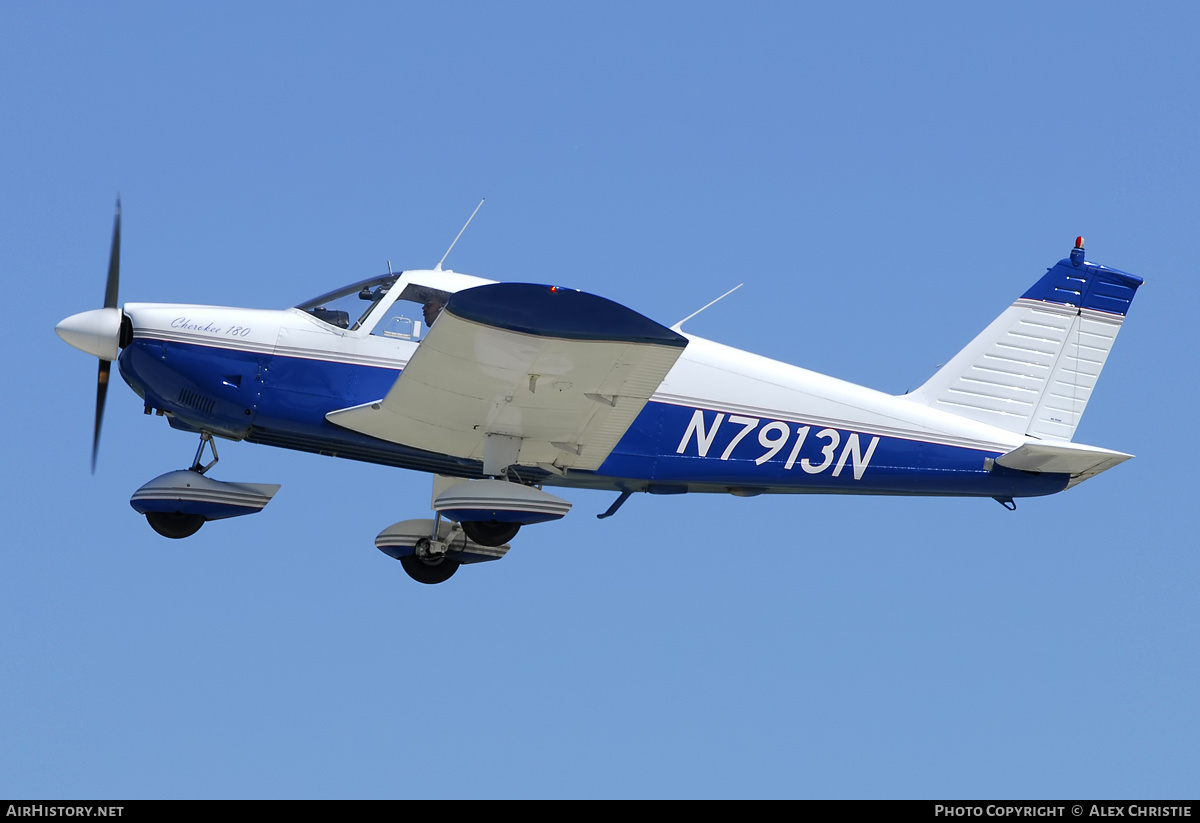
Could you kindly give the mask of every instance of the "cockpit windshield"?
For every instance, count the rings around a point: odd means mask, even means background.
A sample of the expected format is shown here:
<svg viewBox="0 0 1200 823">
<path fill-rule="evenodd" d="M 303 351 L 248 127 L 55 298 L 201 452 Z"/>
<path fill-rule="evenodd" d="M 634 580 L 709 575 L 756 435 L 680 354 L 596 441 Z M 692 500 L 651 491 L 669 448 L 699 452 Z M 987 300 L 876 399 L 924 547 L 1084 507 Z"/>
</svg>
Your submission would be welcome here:
<svg viewBox="0 0 1200 823">
<path fill-rule="evenodd" d="M 367 279 L 330 292 L 301 304 L 295 307 L 330 325 L 352 331 L 358 329 L 375 306 L 386 294 L 401 274 L 390 274 Z"/>
</svg>

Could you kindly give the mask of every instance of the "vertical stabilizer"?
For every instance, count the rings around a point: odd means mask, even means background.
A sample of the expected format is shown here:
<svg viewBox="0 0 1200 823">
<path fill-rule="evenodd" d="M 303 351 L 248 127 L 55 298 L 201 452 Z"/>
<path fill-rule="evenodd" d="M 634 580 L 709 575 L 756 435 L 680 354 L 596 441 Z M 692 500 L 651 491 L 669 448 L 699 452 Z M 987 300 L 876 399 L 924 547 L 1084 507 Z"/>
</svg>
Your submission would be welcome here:
<svg viewBox="0 0 1200 823">
<path fill-rule="evenodd" d="M 1071 255 L 1051 268 L 1042 278 L 919 389 L 906 397 L 957 415 L 1041 439 L 1070 442 L 1137 289 L 1143 281 L 1140 277 L 1085 261 L 1081 237 Z"/>
</svg>

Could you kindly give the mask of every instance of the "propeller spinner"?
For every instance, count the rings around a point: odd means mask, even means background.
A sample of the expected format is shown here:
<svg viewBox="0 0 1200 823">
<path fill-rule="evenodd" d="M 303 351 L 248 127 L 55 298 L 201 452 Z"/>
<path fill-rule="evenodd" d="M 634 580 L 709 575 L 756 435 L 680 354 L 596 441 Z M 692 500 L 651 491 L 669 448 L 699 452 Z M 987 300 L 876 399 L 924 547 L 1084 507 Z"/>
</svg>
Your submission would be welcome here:
<svg viewBox="0 0 1200 823">
<path fill-rule="evenodd" d="M 118 198 L 103 308 L 80 313 L 64 319 L 56 327 L 57 334 L 67 343 L 100 359 L 98 376 L 94 434 L 92 454 L 92 471 L 95 471 L 98 446 L 112 361 L 117 359 L 121 345 L 121 331 L 124 315 L 118 305 L 119 268 L 121 221 L 120 202 Z"/>
</svg>

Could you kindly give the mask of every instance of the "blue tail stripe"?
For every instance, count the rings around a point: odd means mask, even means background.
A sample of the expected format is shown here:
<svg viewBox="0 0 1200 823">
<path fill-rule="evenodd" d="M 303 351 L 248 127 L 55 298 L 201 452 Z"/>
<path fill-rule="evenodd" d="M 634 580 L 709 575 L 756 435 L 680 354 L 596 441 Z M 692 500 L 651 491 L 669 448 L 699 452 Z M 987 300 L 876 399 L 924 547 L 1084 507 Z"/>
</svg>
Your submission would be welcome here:
<svg viewBox="0 0 1200 823">
<path fill-rule="evenodd" d="M 1144 282 L 1140 277 L 1114 269 L 1088 263 L 1077 264 L 1068 258 L 1060 261 L 1024 294 L 1023 298 L 1070 305 L 1125 316 L 1137 289 Z"/>
</svg>

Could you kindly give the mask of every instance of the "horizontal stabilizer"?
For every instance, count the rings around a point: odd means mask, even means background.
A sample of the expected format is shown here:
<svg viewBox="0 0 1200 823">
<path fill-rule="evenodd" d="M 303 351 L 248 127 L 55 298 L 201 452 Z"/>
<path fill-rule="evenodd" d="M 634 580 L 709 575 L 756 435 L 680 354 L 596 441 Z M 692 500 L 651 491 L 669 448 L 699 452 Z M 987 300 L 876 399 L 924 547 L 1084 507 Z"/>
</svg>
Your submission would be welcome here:
<svg viewBox="0 0 1200 823">
<path fill-rule="evenodd" d="M 1072 478 L 1068 488 L 1132 458 L 1130 454 L 1099 448 L 1069 443 L 1040 443 L 1025 444 L 997 458 L 996 463 L 1007 468 L 1032 472 L 1069 474 Z"/>
</svg>

